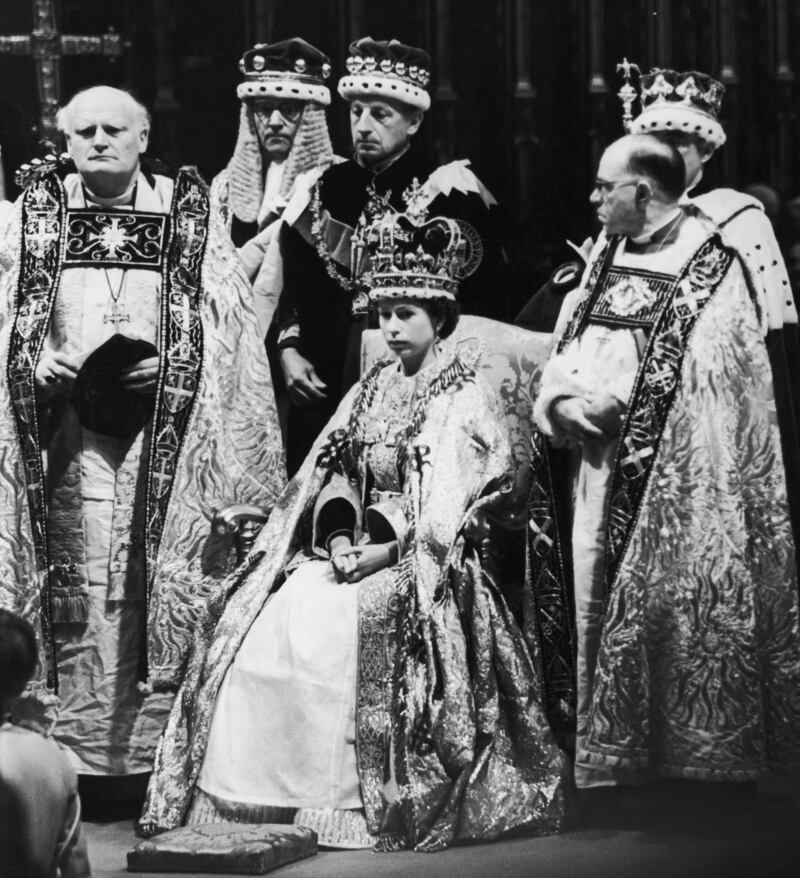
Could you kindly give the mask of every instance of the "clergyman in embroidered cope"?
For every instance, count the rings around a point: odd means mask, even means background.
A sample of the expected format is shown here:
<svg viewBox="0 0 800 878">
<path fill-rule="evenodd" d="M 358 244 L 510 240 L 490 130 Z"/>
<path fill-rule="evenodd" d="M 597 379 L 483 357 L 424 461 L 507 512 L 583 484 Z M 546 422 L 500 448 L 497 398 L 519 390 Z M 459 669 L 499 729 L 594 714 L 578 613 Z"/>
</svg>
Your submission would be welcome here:
<svg viewBox="0 0 800 878">
<path fill-rule="evenodd" d="M 33 685 L 57 692 L 62 706 L 54 733 L 82 774 L 119 775 L 150 770 L 156 740 L 170 707 L 169 693 L 180 681 L 193 628 L 232 562 L 231 541 L 210 534 L 210 510 L 230 502 L 270 503 L 282 486 L 282 453 L 268 367 L 236 255 L 221 223 L 209 212 L 207 188 L 191 171 L 174 176 L 138 172 L 126 197 L 113 202 L 93 196 L 70 166 L 33 179 L 16 206 L 14 238 L 19 247 L 0 349 L 8 379 L 0 388 L 0 488 L 5 499 L 0 554 L 4 568 L 15 572 L 0 584 L 0 602 L 34 622 L 41 638 L 41 678 Z M 118 436 L 103 435 L 84 426 L 68 396 L 37 404 L 33 375 L 40 358 L 57 351 L 82 359 L 117 333 L 155 346 L 159 365 L 152 411 L 143 428 Z"/>
<path fill-rule="evenodd" d="M 571 544 L 539 541 L 531 551 L 533 588 L 543 587 L 550 577 L 566 578 L 564 558 L 572 554 L 577 642 L 577 735 L 575 773 L 578 786 L 606 785 L 663 776 L 720 780 L 753 780 L 773 766 L 800 760 L 800 719 L 797 698 L 800 655 L 795 557 L 770 368 L 756 304 L 736 255 L 698 218 L 668 212 L 660 226 L 642 239 L 621 234 L 600 235 L 580 288 L 567 298 L 557 328 L 559 346 L 545 369 L 534 415 L 551 443 L 577 447 Z M 617 399 L 623 413 L 617 430 L 576 443 L 554 411 L 560 400 L 597 398 L 605 393 Z M 537 502 L 532 508 L 532 529 L 539 533 L 555 515 L 555 504 L 540 498 L 569 486 L 553 484 L 544 447 L 533 475 Z"/>
</svg>

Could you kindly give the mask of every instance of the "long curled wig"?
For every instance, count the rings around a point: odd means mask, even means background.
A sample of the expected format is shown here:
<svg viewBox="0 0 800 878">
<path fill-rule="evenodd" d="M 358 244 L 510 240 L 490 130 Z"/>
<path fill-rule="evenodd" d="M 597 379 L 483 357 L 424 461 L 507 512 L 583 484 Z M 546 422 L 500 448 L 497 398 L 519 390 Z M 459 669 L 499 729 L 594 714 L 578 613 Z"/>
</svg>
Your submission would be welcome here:
<svg viewBox="0 0 800 878">
<path fill-rule="evenodd" d="M 257 220 L 264 194 L 264 181 L 265 175 L 264 160 L 254 122 L 252 105 L 247 101 L 242 101 L 238 136 L 233 155 L 228 165 L 229 201 L 232 212 L 243 222 L 253 222 Z M 314 102 L 309 102 L 304 108 L 302 117 L 290 150 L 281 184 L 280 195 L 286 197 L 298 175 L 315 167 L 331 165 L 333 158 L 333 152 L 324 109 Z"/>
</svg>

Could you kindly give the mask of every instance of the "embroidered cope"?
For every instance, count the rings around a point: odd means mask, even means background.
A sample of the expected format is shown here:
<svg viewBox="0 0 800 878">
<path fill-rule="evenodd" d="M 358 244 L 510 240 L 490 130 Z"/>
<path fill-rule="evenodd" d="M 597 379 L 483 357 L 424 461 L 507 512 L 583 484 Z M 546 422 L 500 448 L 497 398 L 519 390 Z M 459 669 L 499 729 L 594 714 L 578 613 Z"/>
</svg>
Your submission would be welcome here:
<svg viewBox="0 0 800 878">
<path fill-rule="evenodd" d="M 618 239 L 599 240 L 580 289 L 567 300 L 559 322 L 560 347 L 545 369 L 535 413 L 542 430 L 557 444 L 565 439 L 551 415 L 557 398 L 610 392 L 626 405 L 620 437 L 604 442 L 586 442 L 579 448 L 571 542 L 577 635 L 577 784 L 587 786 L 658 776 L 752 780 L 777 763 L 796 763 L 800 757 L 800 718 L 797 698 L 800 667 L 796 566 L 769 363 L 758 316 L 739 262 L 703 224 L 690 216 L 681 226 L 676 240 L 658 252 L 628 253 Z M 558 538 L 531 551 L 534 588 L 565 573 Z M 547 498 L 555 493 L 543 448 L 534 475 L 533 526 L 541 527 L 556 508 Z M 644 280 L 656 296 L 641 293 Z"/>
<path fill-rule="evenodd" d="M 79 176 L 50 174 L 34 181 L 22 195 L 15 217 L 19 247 L 16 298 L 0 336 L 0 351 L 9 379 L 0 386 L 0 493 L 4 498 L 0 559 L 14 573 L 0 585 L 0 603 L 32 620 L 40 632 L 42 680 L 61 697 L 61 714 L 54 732 L 82 773 L 121 774 L 149 771 L 154 744 L 169 707 L 169 695 L 158 691 L 143 698 L 136 685 L 141 681 L 158 690 L 178 686 L 192 627 L 230 565 L 231 542 L 209 537 L 208 510 L 229 502 L 269 502 L 281 486 L 282 455 L 268 369 L 232 247 L 209 210 L 205 186 L 190 173 L 180 172 L 176 179 L 139 175 L 134 206 L 87 204 Z M 43 405 L 36 395 L 34 374 L 39 357 L 55 350 L 81 360 L 116 333 L 155 344 L 159 362 L 153 415 L 142 431 L 121 440 L 82 428 L 70 399 L 62 395 Z"/>
</svg>

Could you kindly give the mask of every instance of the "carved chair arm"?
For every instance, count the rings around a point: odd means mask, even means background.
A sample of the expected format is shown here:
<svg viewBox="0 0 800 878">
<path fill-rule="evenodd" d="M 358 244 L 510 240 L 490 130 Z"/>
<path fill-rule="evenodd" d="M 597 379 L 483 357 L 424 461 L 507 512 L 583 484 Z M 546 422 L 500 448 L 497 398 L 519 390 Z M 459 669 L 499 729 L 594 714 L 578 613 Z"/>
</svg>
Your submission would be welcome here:
<svg viewBox="0 0 800 878">
<path fill-rule="evenodd" d="M 259 506 L 251 504 L 233 504 L 214 511 L 212 518 L 212 527 L 215 532 L 221 535 L 231 534 L 235 536 L 237 559 L 237 563 L 241 562 L 247 556 L 258 534 L 272 511 L 272 506 Z"/>
<path fill-rule="evenodd" d="M 483 505 L 473 513 L 464 528 L 464 536 L 476 546 L 485 569 L 494 576 L 499 572 L 494 544 L 500 531 L 510 532 L 523 530 L 527 525 L 527 501 L 529 489 L 529 471 L 523 470 L 517 472 L 512 480 L 505 480 L 500 483 L 498 488 L 487 497 Z"/>
<path fill-rule="evenodd" d="M 526 508 L 518 507 L 499 509 L 493 509 L 485 507 L 476 510 L 464 527 L 464 534 L 467 540 L 475 545 L 479 552 L 483 564 L 490 572 L 494 572 L 495 567 L 492 548 L 493 536 L 498 531 L 518 531 L 526 528 L 527 518 Z"/>
</svg>

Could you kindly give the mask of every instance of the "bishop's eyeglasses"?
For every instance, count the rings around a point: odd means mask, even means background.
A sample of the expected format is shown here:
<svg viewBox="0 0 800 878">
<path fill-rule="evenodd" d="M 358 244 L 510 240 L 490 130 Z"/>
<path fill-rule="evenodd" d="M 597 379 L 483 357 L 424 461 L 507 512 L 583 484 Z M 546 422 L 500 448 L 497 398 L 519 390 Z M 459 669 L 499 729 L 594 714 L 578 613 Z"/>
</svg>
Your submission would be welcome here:
<svg viewBox="0 0 800 878">
<path fill-rule="evenodd" d="M 598 192 L 602 199 L 608 197 L 614 189 L 638 184 L 641 181 L 637 179 L 618 181 L 608 181 L 597 178 L 594 182 L 593 192 Z"/>
</svg>

